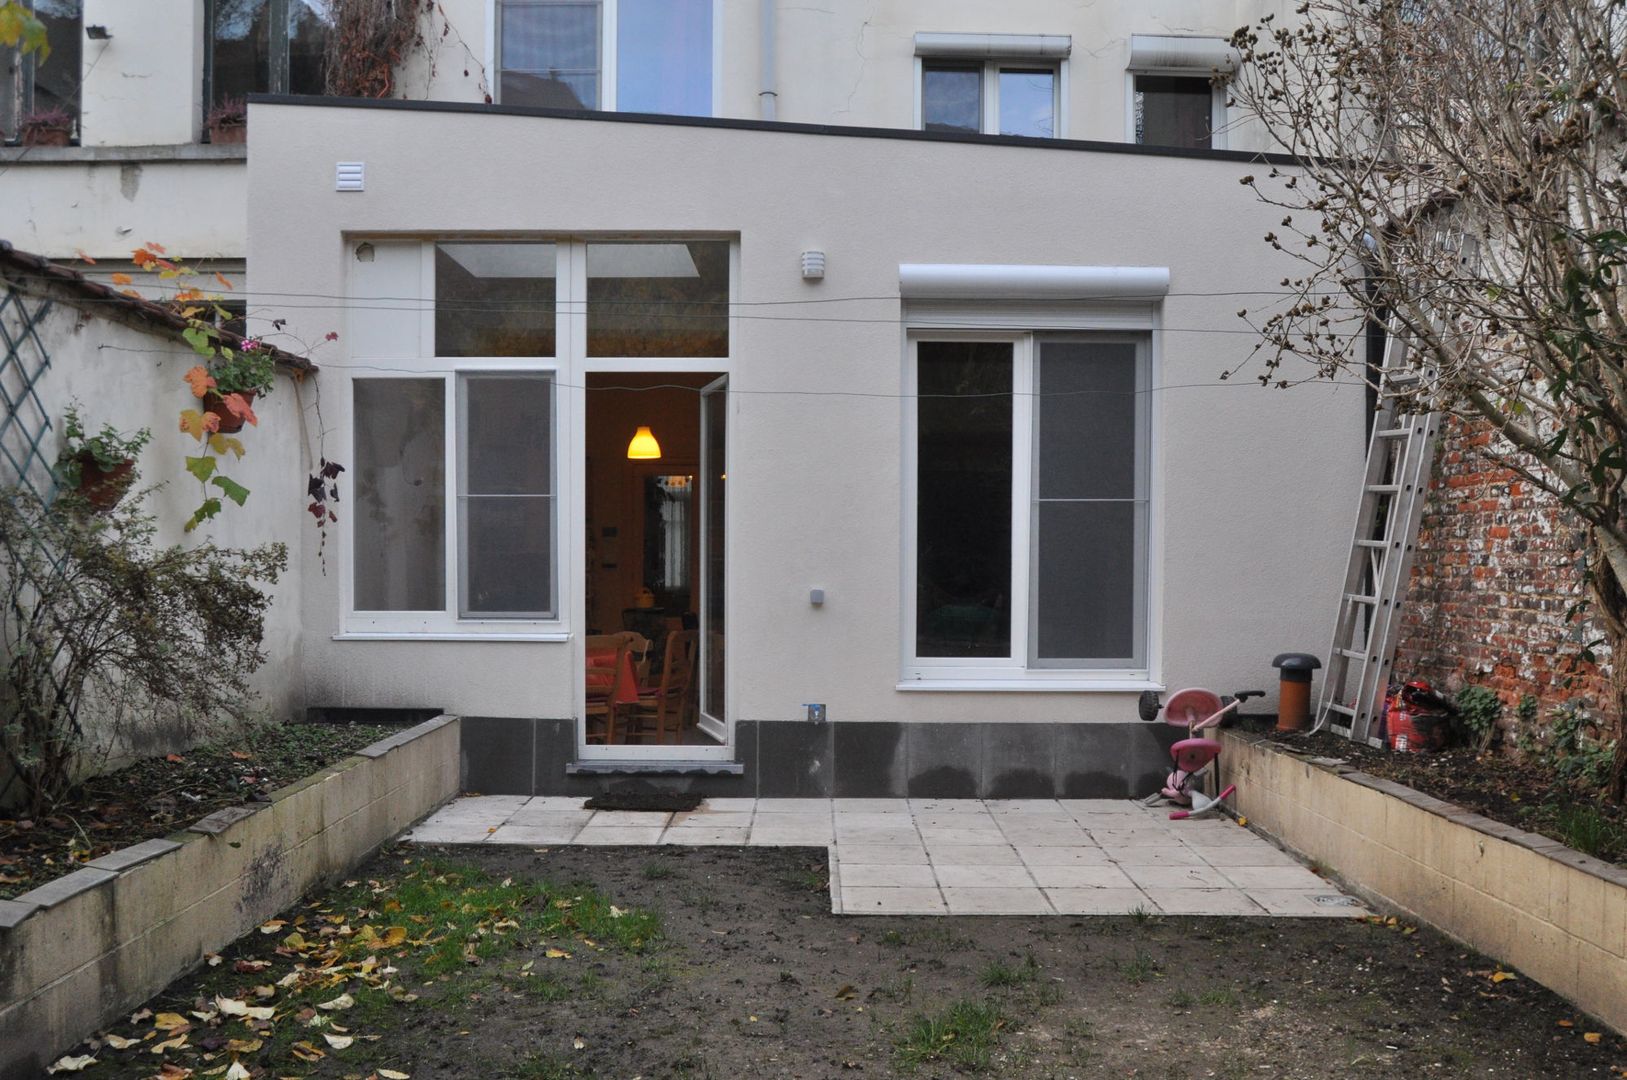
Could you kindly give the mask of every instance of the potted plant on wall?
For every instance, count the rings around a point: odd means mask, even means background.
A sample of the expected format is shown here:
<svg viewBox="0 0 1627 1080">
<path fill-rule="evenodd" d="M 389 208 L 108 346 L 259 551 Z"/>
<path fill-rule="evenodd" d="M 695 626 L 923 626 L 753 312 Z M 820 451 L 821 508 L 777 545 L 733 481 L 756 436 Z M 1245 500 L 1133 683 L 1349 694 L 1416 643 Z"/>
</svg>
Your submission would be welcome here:
<svg viewBox="0 0 1627 1080">
<path fill-rule="evenodd" d="M 74 491 L 97 511 L 111 510 L 134 483 L 136 458 L 141 450 L 151 439 L 151 430 L 144 428 L 130 436 L 108 424 L 94 434 L 88 433 L 75 405 L 64 413 L 64 444 L 58 459 L 58 473 L 64 488 Z"/>
<path fill-rule="evenodd" d="M 23 117 L 20 126 L 20 134 L 22 145 L 35 147 L 52 146 L 64 147 L 70 145 L 74 123 L 74 115 L 57 107 L 30 113 Z"/>
<path fill-rule="evenodd" d="M 211 110 L 205 118 L 211 144 L 244 144 L 246 140 L 247 110 L 244 99 L 226 98 Z"/>
<path fill-rule="evenodd" d="M 223 433 L 237 433 L 253 415 L 250 407 L 256 397 L 268 395 L 275 380 L 274 350 L 257 339 L 245 337 L 237 350 L 221 349 L 215 360 L 207 366 L 207 374 L 214 379 L 214 386 L 203 397 L 204 411 L 217 417 L 219 424 L 217 431 Z M 234 394 L 241 398 L 242 408 L 233 407 L 236 403 L 226 400 Z"/>
</svg>

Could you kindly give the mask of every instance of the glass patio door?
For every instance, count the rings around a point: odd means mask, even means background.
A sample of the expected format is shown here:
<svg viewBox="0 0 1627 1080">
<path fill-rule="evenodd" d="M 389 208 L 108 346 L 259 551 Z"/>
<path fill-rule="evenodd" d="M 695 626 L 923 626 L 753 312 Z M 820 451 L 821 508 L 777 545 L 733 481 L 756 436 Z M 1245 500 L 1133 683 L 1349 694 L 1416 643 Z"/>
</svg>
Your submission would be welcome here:
<svg viewBox="0 0 1627 1080">
<path fill-rule="evenodd" d="M 701 529 L 700 680 L 700 728 L 721 743 L 727 743 L 725 716 L 725 669 L 726 647 L 725 595 L 727 443 L 727 375 L 707 385 L 701 393 L 700 525 Z"/>
</svg>

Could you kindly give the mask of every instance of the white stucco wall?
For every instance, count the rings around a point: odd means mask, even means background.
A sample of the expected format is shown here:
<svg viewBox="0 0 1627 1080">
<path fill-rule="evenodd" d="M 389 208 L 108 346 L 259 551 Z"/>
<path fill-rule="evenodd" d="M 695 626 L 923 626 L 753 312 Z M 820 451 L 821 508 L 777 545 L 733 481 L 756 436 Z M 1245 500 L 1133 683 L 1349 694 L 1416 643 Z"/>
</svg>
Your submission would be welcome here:
<svg viewBox="0 0 1627 1080">
<path fill-rule="evenodd" d="M 246 427 L 238 436 L 247 448 L 244 458 L 220 470 L 252 491 L 243 507 L 227 503 L 220 515 L 188 536 L 182 527 L 203 497 L 201 486 L 185 471 L 183 458 L 197 453 L 197 443 L 178 429 L 179 411 L 196 405 L 182 374 L 199 361 L 192 349 L 172 334 L 139 330 L 57 301 L 43 327 L 42 342 L 52 362 L 36 388 L 56 433 L 46 442 L 53 455 L 60 446 L 63 412 L 76 401 L 86 428 L 95 431 L 108 422 L 128 434 L 146 426 L 154 437 L 138 458 L 142 487 L 155 487 L 146 506 L 158 524 L 157 543 L 193 545 L 209 541 L 224 547 L 252 547 L 278 541 L 289 547 L 290 567 L 272 590 L 273 604 L 267 614 L 263 648 L 269 660 L 253 678 L 259 711 L 278 720 L 293 716 L 300 706 L 301 637 L 298 599 L 303 531 L 310 520 L 304 512 L 304 478 L 307 471 L 301 395 L 308 401 L 313 384 L 298 389 L 283 376 L 271 397 L 254 402 L 260 426 Z M 23 405 L 24 415 L 32 417 L 32 405 Z"/>
<path fill-rule="evenodd" d="M 1275 220 L 1237 181 L 1245 165 L 1189 158 L 481 114 L 264 105 L 252 108 L 257 149 L 250 166 L 249 287 L 274 309 L 276 293 L 345 294 L 355 238 L 448 233 L 718 232 L 739 234 L 739 299 L 747 304 L 831 297 L 897 297 L 900 262 L 1169 266 L 1173 286 L 1162 308 L 1154 409 L 1161 487 L 1153 512 L 1160 544 L 1163 680 L 1229 689 L 1271 683 L 1274 652 L 1323 649 L 1343 564 L 1363 452 L 1361 387 L 1312 385 L 1281 393 L 1240 381 L 1216 387 L 1219 372 L 1244 362 L 1255 341 L 1235 314 L 1239 290 L 1274 290 L 1289 266 L 1258 239 Z M 826 701 L 832 720 L 1130 720 L 1134 693 L 900 692 L 903 338 L 897 299 L 832 305 L 819 312 L 847 322 L 736 320 L 731 364 L 730 711 L 734 719 L 794 719 L 805 701 Z M 303 620 L 306 691 L 312 705 L 439 706 L 470 715 L 569 716 L 577 672 L 574 643 L 335 642 L 341 618 L 339 580 L 319 571 L 307 536 Z M 344 392 L 344 368 L 369 331 L 354 323 L 324 365 L 327 399 Z M 333 191 L 333 162 L 366 160 L 369 188 L 361 194 Z M 288 307 L 289 332 L 310 339 L 331 328 L 332 312 Z M 813 246 L 829 253 L 829 277 L 818 287 L 800 280 L 797 253 Z M 879 397 L 781 397 L 794 390 L 859 392 Z M 561 563 L 566 601 L 580 579 L 579 563 Z M 809 586 L 827 590 L 823 609 L 807 604 Z"/>
</svg>

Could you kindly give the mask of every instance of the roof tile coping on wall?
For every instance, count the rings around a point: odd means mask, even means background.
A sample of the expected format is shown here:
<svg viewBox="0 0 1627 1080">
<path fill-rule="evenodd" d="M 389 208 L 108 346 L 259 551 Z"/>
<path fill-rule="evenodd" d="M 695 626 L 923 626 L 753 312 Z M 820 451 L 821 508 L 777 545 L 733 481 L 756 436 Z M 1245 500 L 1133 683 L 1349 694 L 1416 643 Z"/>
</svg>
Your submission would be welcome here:
<svg viewBox="0 0 1627 1080">
<path fill-rule="evenodd" d="M 0 933 L 10 930 L 37 911 L 49 909 L 74 896 L 118 877 L 121 873 L 182 847 L 187 843 L 222 834 L 231 824 L 245 819 L 302 789 L 376 758 L 456 721 L 456 716 L 444 714 L 371 745 L 270 794 L 269 801 L 224 808 L 204 817 L 171 837 L 146 840 L 93 860 L 81 869 L 41 885 L 11 900 L 0 900 Z"/>
<path fill-rule="evenodd" d="M 1518 845 L 1580 871 L 1627 889 L 1627 868 L 1617 866 L 1579 852 L 1556 840 L 1503 823 L 1387 779 L 1376 777 L 1346 765 L 1342 759 L 1315 756 L 1262 735 L 1228 730 L 1226 735 L 1257 744 L 1264 749 L 1291 757 L 1360 785 L 1398 799 L 1410 805 L 1486 835 Z"/>
<path fill-rule="evenodd" d="M 192 322 L 166 305 L 128 294 L 105 284 L 90 279 L 77 270 L 55 263 L 44 257 L 17 249 L 8 241 L 0 238 L 0 281 L 16 284 L 11 274 L 19 274 L 42 283 L 18 287 L 40 292 L 55 290 L 67 303 L 113 305 L 105 311 L 116 313 L 152 329 L 177 334 L 192 326 Z M 316 372 L 316 365 L 306 358 L 274 347 L 271 352 L 272 359 L 282 369 L 301 376 Z M 222 329 L 217 332 L 223 344 L 236 348 L 241 346 L 245 337 Z M 94 312 L 105 313 L 103 309 L 91 307 Z"/>
</svg>

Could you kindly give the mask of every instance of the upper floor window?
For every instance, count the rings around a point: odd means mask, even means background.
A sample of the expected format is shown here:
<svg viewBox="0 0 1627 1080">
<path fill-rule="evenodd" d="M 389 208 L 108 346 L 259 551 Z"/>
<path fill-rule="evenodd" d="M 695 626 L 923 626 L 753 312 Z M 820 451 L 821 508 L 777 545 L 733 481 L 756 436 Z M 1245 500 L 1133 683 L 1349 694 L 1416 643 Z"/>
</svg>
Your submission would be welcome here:
<svg viewBox="0 0 1627 1080">
<path fill-rule="evenodd" d="M 499 95 L 504 104 L 536 107 L 622 111 L 705 116 L 713 114 L 713 0 L 498 0 Z"/>
<path fill-rule="evenodd" d="M 1052 138 L 1062 135 L 1063 69 L 1071 41 L 1065 36 L 956 34 L 921 33 L 915 37 L 919 71 L 918 124 L 923 130 Z"/>
<path fill-rule="evenodd" d="M 1225 147 L 1226 106 L 1224 90 L 1215 83 L 1216 74 L 1233 69 L 1235 61 L 1228 43 L 1221 39 L 1132 35 L 1129 71 L 1127 134 L 1135 143 L 1153 146 L 1212 149 Z"/>
<path fill-rule="evenodd" d="M 77 124 L 81 76 L 82 0 L 22 0 L 46 27 L 49 55 L 42 61 L 35 52 L 25 57 L 18 48 L 0 49 L 0 72 L 4 72 L 0 88 L 0 131 L 8 142 L 22 139 L 25 126 L 36 129 L 30 138 L 39 141 L 45 134 L 43 125 L 61 134 L 59 141 L 65 143 Z M 32 126 L 28 123 L 32 117 L 39 121 Z"/>
<path fill-rule="evenodd" d="M 326 69 L 325 56 L 333 31 L 333 0 L 207 0 L 206 27 L 206 78 L 208 82 L 207 102 L 209 109 L 228 100 L 240 100 L 250 93 L 319 94 L 325 91 Z"/>
</svg>

